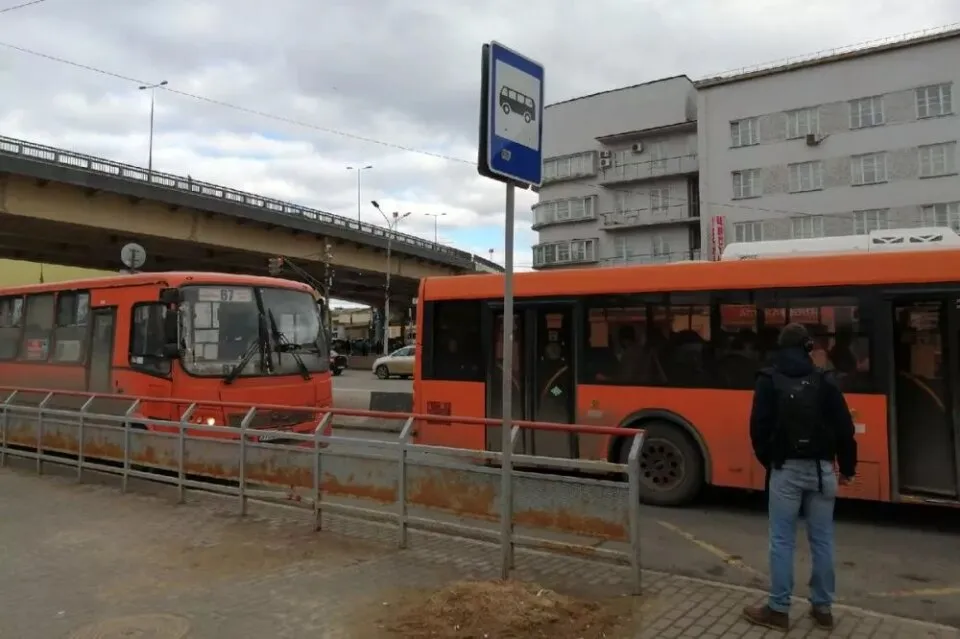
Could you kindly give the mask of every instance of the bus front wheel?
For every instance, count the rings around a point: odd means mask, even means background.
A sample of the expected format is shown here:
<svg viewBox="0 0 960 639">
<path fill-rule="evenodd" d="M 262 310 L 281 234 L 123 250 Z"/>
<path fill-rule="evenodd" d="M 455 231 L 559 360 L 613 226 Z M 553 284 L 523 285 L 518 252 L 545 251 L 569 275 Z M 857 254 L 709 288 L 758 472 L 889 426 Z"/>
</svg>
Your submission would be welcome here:
<svg viewBox="0 0 960 639">
<path fill-rule="evenodd" d="M 640 455 L 640 495 L 642 503 L 658 506 L 682 506 L 694 500 L 703 486 L 705 474 L 704 459 L 696 443 L 679 427 L 668 422 L 654 421 L 635 425 L 646 430 L 644 445 Z M 626 464 L 630 446 L 627 439 L 620 450 L 620 462 Z"/>
</svg>

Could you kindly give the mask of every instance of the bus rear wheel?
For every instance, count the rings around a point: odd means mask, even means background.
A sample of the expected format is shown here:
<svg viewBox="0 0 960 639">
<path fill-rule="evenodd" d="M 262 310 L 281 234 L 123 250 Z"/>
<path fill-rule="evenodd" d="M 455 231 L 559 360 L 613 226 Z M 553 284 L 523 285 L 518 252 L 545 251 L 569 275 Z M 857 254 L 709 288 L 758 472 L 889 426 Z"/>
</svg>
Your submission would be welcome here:
<svg viewBox="0 0 960 639">
<path fill-rule="evenodd" d="M 688 504 L 696 498 L 703 486 L 705 473 L 704 460 L 699 448 L 681 428 L 670 423 L 657 421 L 637 424 L 646 430 L 646 437 L 640 456 L 640 498 L 642 503 L 658 506 L 680 506 Z M 621 463 L 626 463 L 630 446 L 627 439 L 619 452 Z"/>
</svg>

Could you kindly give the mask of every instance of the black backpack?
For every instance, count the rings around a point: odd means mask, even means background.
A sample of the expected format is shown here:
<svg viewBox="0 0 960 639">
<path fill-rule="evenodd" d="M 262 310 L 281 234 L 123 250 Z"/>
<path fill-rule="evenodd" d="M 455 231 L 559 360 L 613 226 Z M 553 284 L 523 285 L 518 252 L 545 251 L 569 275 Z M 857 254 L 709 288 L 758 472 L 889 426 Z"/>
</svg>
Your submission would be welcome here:
<svg viewBox="0 0 960 639">
<path fill-rule="evenodd" d="M 803 377 L 790 377 L 772 369 L 768 369 L 777 397 L 777 429 L 775 437 L 775 448 L 779 459 L 822 459 L 828 457 L 831 449 L 829 425 L 824 417 L 822 398 L 822 387 L 825 382 L 823 370 L 817 369 Z"/>
</svg>

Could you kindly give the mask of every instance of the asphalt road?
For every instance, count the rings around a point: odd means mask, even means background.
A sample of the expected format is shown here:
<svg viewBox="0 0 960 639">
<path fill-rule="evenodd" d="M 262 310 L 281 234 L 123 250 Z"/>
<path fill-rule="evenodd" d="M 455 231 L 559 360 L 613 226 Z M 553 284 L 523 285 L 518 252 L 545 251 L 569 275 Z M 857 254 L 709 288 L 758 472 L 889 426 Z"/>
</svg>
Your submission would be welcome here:
<svg viewBox="0 0 960 639">
<path fill-rule="evenodd" d="M 339 376 L 333 378 L 334 390 L 360 390 L 402 392 L 412 392 L 412 380 L 395 379 L 379 380 L 371 371 L 363 369 L 347 369 Z"/>
</svg>

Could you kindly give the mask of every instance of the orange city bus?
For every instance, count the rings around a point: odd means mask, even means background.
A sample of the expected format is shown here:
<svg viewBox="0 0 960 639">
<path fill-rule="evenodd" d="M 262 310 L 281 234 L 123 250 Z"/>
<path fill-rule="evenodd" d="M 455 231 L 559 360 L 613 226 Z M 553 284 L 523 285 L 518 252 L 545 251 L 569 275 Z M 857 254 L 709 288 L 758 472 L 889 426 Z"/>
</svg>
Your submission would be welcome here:
<svg viewBox="0 0 960 639">
<path fill-rule="evenodd" d="M 854 416 L 859 446 L 858 476 L 851 486 L 841 489 L 841 496 L 876 501 L 909 501 L 959 505 L 960 486 L 960 249 L 827 255 L 559 270 L 516 274 L 512 385 L 514 419 L 642 428 L 649 434 L 641 456 L 643 501 L 663 506 L 689 503 L 704 485 L 763 490 L 765 473 L 752 454 L 748 425 L 755 375 L 775 346 L 779 330 L 787 321 L 807 324 L 816 340 L 814 356 L 820 366 L 834 370 Z M 429 414 L 499 418 L 501 405 L 502 274 L 430 278 L 422 281 L 418 299 L 418 352 L 414 391 L 415 411 Z M 624 461 L 627 453 L 623 438 L 526 430 L 519 445 L 526 454 Z M 499 450 L 501 429 L 459 424 L 420 424 L 416 436 L 419 443 Z"/>
<path fill-rule="evenodd" d="M 130 274 L 0 289 L 0 386 L 77 391 L 202 402 L 231 402 L 324 408 L 332 405 L 332 385 L 327 344 L 321 321 L 322 309 L 314 290 L 305 284 L 277 278 L 198 272 Z M 251 427 L 311 432 L 316 423 L 303 412 L 262 411 L 254 417 Z M 246 410 L 200 405 L 191 419 L 197 424 L 238 425 Z M 144 401 L 136 417 L 138 427 L 151 428 L 149 419 L 177 419 L 185 406 Z"/>
</svg>

